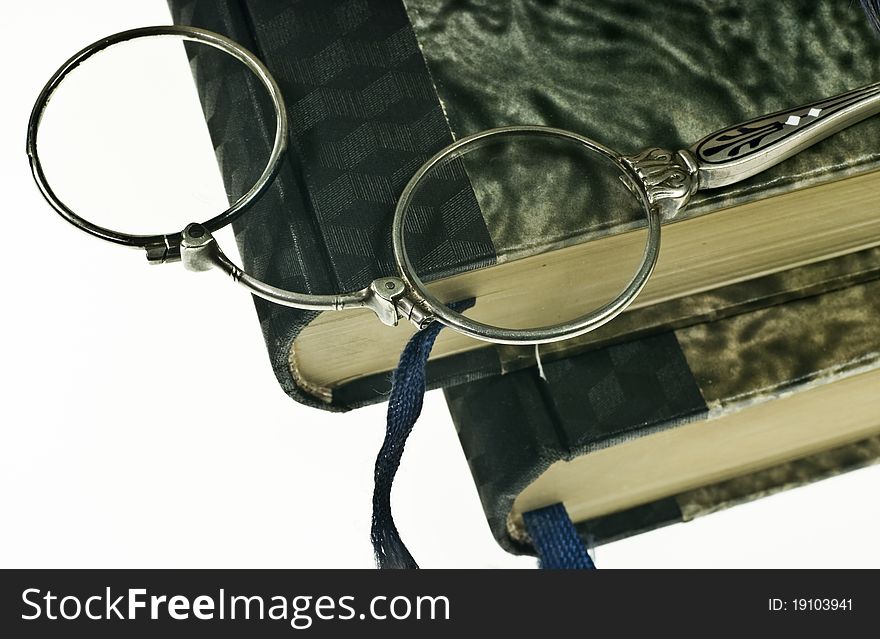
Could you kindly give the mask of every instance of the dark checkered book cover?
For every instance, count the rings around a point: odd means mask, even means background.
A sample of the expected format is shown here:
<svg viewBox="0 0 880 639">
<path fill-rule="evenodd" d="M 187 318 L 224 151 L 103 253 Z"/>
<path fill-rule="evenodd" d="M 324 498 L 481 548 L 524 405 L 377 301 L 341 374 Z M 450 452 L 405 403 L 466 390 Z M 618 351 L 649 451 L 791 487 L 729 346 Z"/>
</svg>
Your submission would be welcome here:
<svg viewBox="0 0 880 639">
<path fill-rule="evenodd" d="M 400 0 L 169 0 L 174 23 L 198 26 L 227 35 L 257 54 L 277 80 L 287 103 L 290 126 L 290 149 L 284 169 L 266 196 L 233 226 L 247 272 L 273 285 L 307 293 L 334 293 L 361 289 L 378 277 L 396 272 L 391 251 L 390 230 L 396 198 L 418 166 L 453 140 L 404 6 Z M 263 92 L 252 79 L 237 72 L 234 61 L 225 60 L 202 47 L 189 46 L 191 63 L 228 192 L 241 194 L 252 167 L 263 166 L 275 123 L 268 108 L 254 118 L 254 106 Z M 462 176 L 451 184 L 436 205 L 442 217 L 430 211 L 414 212 L 439 223 L 412 226 L 427 230 L 412 241 L 420 244 L 415 254 L 435 256 L 430 264 L 417 265 L 420 272 L 438 275 L 466 266 L 472 268 L 493 263 L 494 250 L 469 182 Z M 256 305 L 272 364 L 282 388 L 297 401 L 327 409 L 343 409 L 382 399 L 383 379 L 336 393 L 330 405 L 305 392 L 291 377 L 288 356 L 293 339 L 318 313 L 286 308 L 257 299 Z M 448 365 L 429 367 L 429 384 L 435 387 L 462 373 Z"/>
</svg>

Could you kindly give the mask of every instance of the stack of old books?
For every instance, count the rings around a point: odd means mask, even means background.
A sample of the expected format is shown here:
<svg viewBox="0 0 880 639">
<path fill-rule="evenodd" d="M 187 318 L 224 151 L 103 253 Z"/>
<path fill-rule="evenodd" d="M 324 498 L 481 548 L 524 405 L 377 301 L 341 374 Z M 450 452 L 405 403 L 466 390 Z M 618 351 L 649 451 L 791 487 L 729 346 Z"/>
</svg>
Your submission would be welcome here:
<svg viewBox="0 0 880 639">
<path fill-rule="evenodd" d="M 665 226 L 656 273 L 632 309 L 594 333 L 539 349 L 491 345 L 444 330 L 428 367 L 430 384 L 443 386 L 493 532 L 511 550 L 529 550 L 521 513 L 561 501 L 589 544 L 601 543 L 878 461 L 880 449 L 880 119 L 874 116 L 739 184 L 697 195 L 680 220 Z M 258 52 L 286 92 L 292 125 L 291 161 L 258 211 L 236 224 L 244 266 L 260 278 L 291 289 L 326 293 L 357 289 L 394 270 L 388 237 L 396 196 L 422 161 L 457 137 L 506 124 L 542 124 L 568 129 L 630 153 L 649 146 L 682 149 L 717 128 L 880 81 L 880 42 L 857 4 L 835 0 L 752 3 L 700 0 L 530 3 L 405 1 L 204 3 L 170 0 L 176 19 L 225 33 Z M 418 228 L 422 273 L 448 301 L 475 296 L 474 318 L 520 326 L 553 323 L 607 299 L 606 284 L 634 258 L 626 250 L 642 232 L 628 213 L 571 214 L 549 196 L 560 183 L 542 170 L 517 172 L 513 184 L 522 196 L 519 206 L 500 205 L 497 177 L 513 170 L 490 152 L 483 163 L 471 162 L 422 208 L 437 221 Z M 330 410 L 344 410 L 381 400 L 410 327 L 384 328 L 369 314 L 318 314 L 257 303 L 272 360 L 281 385 L 296 400 Z M 195 55 L 193 62 L 228 185 L 234 183 L 242 158 L 266 143 L 265 124 L 222 112 L 248 91 L 222 69 Z M 521 150 L 515 159 L 548 160 Z"/>
</svg>

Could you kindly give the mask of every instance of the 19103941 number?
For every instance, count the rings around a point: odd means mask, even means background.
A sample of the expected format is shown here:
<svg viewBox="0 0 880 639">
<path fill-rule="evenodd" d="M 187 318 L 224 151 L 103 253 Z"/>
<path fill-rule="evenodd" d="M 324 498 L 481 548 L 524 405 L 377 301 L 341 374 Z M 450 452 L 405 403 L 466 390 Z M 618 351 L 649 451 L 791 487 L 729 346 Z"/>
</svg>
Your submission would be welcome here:
<svg viewBox="0 0 880 639">
<path fill-rule="evenodd" d="M 808 611 L 853 611 L 853 600 L 850 598 L 815 598 L 798 598 L 787 600 L 776 598 L 770 598 L 768 601 L 768 610 L 773 611 L 795 611 L 799 612 Z"/>
</svg>

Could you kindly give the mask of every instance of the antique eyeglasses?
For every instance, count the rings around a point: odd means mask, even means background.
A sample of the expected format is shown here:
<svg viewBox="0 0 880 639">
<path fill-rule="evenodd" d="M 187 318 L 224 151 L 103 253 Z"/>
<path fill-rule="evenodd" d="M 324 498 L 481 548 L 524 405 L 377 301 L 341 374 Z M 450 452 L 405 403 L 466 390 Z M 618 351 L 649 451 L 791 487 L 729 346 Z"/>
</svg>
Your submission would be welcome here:
<svg viewBox="0 0 880 639">
<path fill-rule="evenodd" d="M 342 311 L 360 308 L 370 309 L 387 326 L 408 320 L 421 330 L 434 320 L 478 340 L 507 344 L 543 344 L 582 335 L 610 321 L 630 305 L 646 284 L 658 260 L 662 222 L 672 221 L 698 190 L 718 188 L 748 178 L 782 161 L 834 133 L 880 112 L 880 82 L 805 105 L 766 115 L 712 133 L 685 150 L 671 151 L 652 147 L 634 155 L 624 155 L 571 131 L 542 126 L 512 126 L 490 129 L 460 139 L 434 155 L 414 173 L 398 198 L 390 231 L 397 272 L 377 279 L 362 290 L 333 295 L 305 294 L 274 287 L 250 275 L 224 255 L 212 233 L 239 218 L 267 191 L 278 173 L 287 148 L 288 132 L 287 110 L 279 86 L 265 66 L 252 53 L 222 35 L 193 27 L 155 26 L 122 32 L 95 42 L 72 57 L 53 75 L 38 97 L 28 125 L 27 152 L 35 180 L 46 200 L 61 216 L 85 232 L 112 243 L 144 249 L 151 264 L 181 261 L 187 269 L 199 272 L 217 268 L 253 294 L 280 305 L 319 311 Z M 261 175 L 228 208 L 211 218 L 168 233 L 138 234 L 123 232 L 90 221 L 63 202 L 50 185 L 41 161 L 37 141 L 46 106 L 66 77 L 95 54 L 122 43 L 156 36 L 205 44 L 233 57 L 255 76 L 268 93 L 275 119 L 274 139 Z M 481 323 L 451 309 L 431 293 L 416 271 L 407 244 L 407 221 L 438 175 L 476 150 L 508 140 L 548 139 L 571 146 L 591 158 L 591 164 L 601 168 L 602 180 L 586 197 L 602 198 L 615 185 L 643 214 L 647 224 L 647 241 L 633 275 L 614 298 L 596 309 L 568 321 L 536 328 L 508 328 Z"/>
</svg>

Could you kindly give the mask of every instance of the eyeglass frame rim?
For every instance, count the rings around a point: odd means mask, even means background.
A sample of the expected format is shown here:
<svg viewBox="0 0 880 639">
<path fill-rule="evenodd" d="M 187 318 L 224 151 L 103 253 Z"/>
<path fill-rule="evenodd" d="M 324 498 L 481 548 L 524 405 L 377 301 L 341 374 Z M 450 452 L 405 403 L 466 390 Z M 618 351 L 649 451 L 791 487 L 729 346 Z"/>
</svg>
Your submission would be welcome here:
<svg viewBox="0 0 880 639">
<path fill-rule="evenodd" d="M 237 219 L 254 205 L 272 184 L 280 169 L 288 143 L 288 124 L 286 106 L 280 87 L 266 66 L 250 51 L 233 40 L 215 32 L 185 25 L 159 25 L 126 30 L 97 40 L 72 56 L 56 71 L 40 92 L 32 110 L 28 124 L 26 149 L 34 179 L 43 196 L 57 213 L 79 229 L 101 239 L 125 246 L 148 249 L 152 246 L 163 245 L 171 249 L 179 246 L 183 238 L 183 229 L 165 234 L 136 234 L 117 231 L 91 222 L 76 212 L 59 197 L 51 187 L 44 171 L 38 148 L 39 127 L 52 96 L 69 74 L 92 56 L 113 46 L 137 39 L 157 37 L 172 37 L 208 45 L 230 55 L 239 61 L 259 79 L 268 92 L 272 102 L 276 121 L 273 145 L 263 171 L 252 187 L 226 209 L 202 224 L 210 232 L 216 231 Z"/>
<path fill-rule="evenodd" d="M 591 139 L 563 129 L 536 125 L 517 125 L 489 129 L 464 137 L 441 150 L 424 163 L 410 179 L 397 201 L 392 228 L 392 244 L 396 266 L 409 294 L 426 311 L 444 324 L 470 337 L 495 343 L 516 345 L 548 343 L 579 336 L 595 329 L 612 320 L 631 304 L 647 283 L 656 265 L 660 247 L 661 214 L 658 206 L 652 203 L 644 181 L 622 155 Z M 516 136 L 540 136 L 573 141 L 613 162 L 620 171 L 629 178 L 630 184 L 641 203 L 647 219 L 648 233 L 642 258 L 632 278 L 614 299 L 593 311 L 568 321 L 542 327 L 523 329 L 505 328 L 479 322 L 451 309 L 432 294 L 416 273 L 406 248 L 404 227 L 413 197 L 425 176 L 440 163 L 460 157 L 473 150 L 500 138 Z"/>
</svg>

